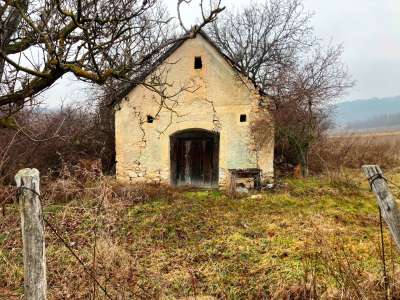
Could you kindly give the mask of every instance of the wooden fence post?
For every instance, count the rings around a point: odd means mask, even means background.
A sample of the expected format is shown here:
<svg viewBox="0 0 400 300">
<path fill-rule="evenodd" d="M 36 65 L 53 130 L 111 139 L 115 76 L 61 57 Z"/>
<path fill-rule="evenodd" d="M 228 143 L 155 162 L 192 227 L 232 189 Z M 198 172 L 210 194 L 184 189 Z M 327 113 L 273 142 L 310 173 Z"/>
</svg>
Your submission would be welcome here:
<svg viewBox="0 0 400 300">
<path fill-rule="evenodd" d="M 40 192 L 39 185 L 40 183 L 39 170 L 30 168 L 20 170 L 15 176 L 15 180 L 19 191 L 19 201 L 21 216 L 21 226 L 23 242 L 24 278 L 24 299 L 29 300 L 45 300 L 47 290 L 46 273 L 45 250 L 44 228 L 42 210 L 39 197 Z"/>
<path fill-rule="evenodd" d="M 375 165 L 365 165 L 361 167 L 369 181 L 372 189 L 376 195 L 376 198 L 382 214 L 383 219 L 385 220 L 389 227 L 391 233 L 398 247 L 400 248 L 400 211 L 393 196 L 388 187 L 387 183 L 379 166 Z"/>
<path fill-rule="evenodd" d="M 229 196 L 231 197 L 235 197 L 237 194 L 237 190 L 236 175 L 233 171 L 229 171 L 228 173 L 228 177 L 227 190 Z"/>
</svg>

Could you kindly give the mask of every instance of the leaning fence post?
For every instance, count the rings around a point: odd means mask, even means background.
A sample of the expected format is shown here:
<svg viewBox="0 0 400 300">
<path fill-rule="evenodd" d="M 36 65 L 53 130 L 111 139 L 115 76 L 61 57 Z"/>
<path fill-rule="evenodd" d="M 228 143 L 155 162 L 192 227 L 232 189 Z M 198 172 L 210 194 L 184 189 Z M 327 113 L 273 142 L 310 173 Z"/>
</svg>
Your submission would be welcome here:
<svg viewBox="0 0 400 300">
<path fill-rule="evenodd" d="M 39 170 L 26 168 L 19 171 L 15 176 L 16 185 L 19 191 L 19 203 L 21 215 L 21 227 L 23 242 L 24 278 L 24 299 L 29 300 L 45 300 L 47 287 L 46 278 L 45 245 L 43 219 L 42 210 L 39 197 L 40 193 L 39 185 L 40 183 Z"/>
<path fill-rule="evenodd" d="M 387 183 L 382 171 L 378 165 L 365 165 L 361 168 L 368 179 L 372 189 L 376 195 L 376 198 L 382 214 L 383 219 L 385 220 L 389 227 L 391 233 L 398 247 L 400 248 L 400 211 L 392 194 L 388 187 Z"/>
</svg>

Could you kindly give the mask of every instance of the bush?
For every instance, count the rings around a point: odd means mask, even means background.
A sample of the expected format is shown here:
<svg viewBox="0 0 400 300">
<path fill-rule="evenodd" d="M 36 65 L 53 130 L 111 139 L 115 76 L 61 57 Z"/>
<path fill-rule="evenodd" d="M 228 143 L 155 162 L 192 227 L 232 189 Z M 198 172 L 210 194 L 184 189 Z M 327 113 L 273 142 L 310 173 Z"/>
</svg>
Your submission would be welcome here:
<svg viewBox="0 0 400 300">
<path fill-rule="evenodd" d="M 112 172 L 115 159 L 114 152 L 113 124 L 112 115 L 109 110 L 106 114 L 101 104 L 85 103 L 80 105 L 72 105 L 55 110 L 46 110 L 39 107 L 24 110 L 18 113 L 15 118 L 17 124 L 16 128 L 3 128 L 0 132 L 0 182 L 11 182 L 14 175 L 20 168 L 33 167 L 38 168 L 42 175 L 59 175 L 63 163 L 76 165 L 81 160 L 87 159 L 92 160 L 101 159 L 103 171 Z"/>
<path fill-rule="evenodd" d="M 397 133 L 388 133 L 384 134 L 374 134 L 352 135 L 336 136 L 323 139 L 313 146 L 310 158 L 310 165 L 311 169 L 314 173 L 329 172 L 341 173 L 344 168 L 358 169 L 365 164 L 376 164 L 387 169 L 394 168 L 400 165 L 400 155 L 397 153 L 400 146 L 400 135 Z"/>
</svg>

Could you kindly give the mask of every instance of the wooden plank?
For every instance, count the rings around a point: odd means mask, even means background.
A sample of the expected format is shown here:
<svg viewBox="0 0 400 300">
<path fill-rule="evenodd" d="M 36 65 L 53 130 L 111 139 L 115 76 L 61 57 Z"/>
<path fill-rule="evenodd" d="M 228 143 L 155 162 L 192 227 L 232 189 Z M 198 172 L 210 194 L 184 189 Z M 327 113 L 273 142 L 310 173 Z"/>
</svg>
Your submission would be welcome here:
<svg viewBox="0 0 400 300">
<path fill-rule="evenodd" d="M 236 174 L 232 172 L 228 172 L 228 187 L 227 191 L 229 196 L 231 197 L 235 197 L 237 193 L 236 178 Z"/>
<path fill-rule="evenodd" d="M 17 186 L 20 190 L 19 201 L 21 216 L 21 226 L 23 242 L 24 278 L 24 299 L 29 300 L 45 300 L 47 291 L 46 272 L 45 245 L 43 219 L 42 210 L 39 197 L 40 192 L 39 183 L 39 170 L 30 168 L 21 170 L 16 174 L 15 179 Z"/>
<path fill-rule="evenodd" d="M 368 179 L 371 185 L 372 189 L 376 195 L 377 202 L 381 210 L 382 216 L 388 225 L 391 233 L 398 247 L 400 248 L 400 211 L 398 206 L 391 192 L 385 179 L 384 178 L 383 173 L 379 166 L 375 165 L 363 165 L 362 169 L 365 175 Z"/>
<path fill-rule="evenodd" d="M 184 145 L 184 179 L 185 185 L 190 185 L 191 183 L 192 168 L 191 167 L 191 155 L 190 157 L 192 142 L 191 140 L 185 140 Z"/>
</svg>

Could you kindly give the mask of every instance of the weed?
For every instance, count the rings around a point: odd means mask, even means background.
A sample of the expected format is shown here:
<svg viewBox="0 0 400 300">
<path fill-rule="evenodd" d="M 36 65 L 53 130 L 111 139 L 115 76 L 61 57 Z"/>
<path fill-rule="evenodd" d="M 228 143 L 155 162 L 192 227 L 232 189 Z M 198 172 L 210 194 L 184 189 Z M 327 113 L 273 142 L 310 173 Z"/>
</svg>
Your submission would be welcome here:
<svg viewBox="0 0 400 300">
<path fill-rule="evenodd" d="M 104 284 L 111 295 L 125 299 L 141 298 L 148 299 L 296 299 L 381 299 L 383 294 L 379 239 L 378 218 L 375 201 L 367 186 L 326 177 L 286 180 L 283 188 L 272 193 L 262 192 L 260 197 L 245 196 L 233 199 L 217 191 L 180 191 L 158 185 L 123 186 L 106 177 L 101 177 L 76 185 L 73 178 L 63 178 L 70 181 L 63 187 L 75 188 L 77 192 L 67 200 L 53 197 L 54 185 L 61 186 L 61 182 L 49 182 L 43 190 L 44 213 L 59 228 L 63 236 L 86 264 L 92 266 L 99 281 Z M 76 261 L 51 233 L 46 232 L 49 299 L 89 299 L 94 293 L 102 300 L 101 290 L 93 288 L 93 283 Z M 18 295 L 22 294 L 23 277 L 18 208 L 15 203 L 8 203 L 5 217 L 0 220 L 0 289 Z M 397 252 L 390 243 L 390 237 L 386 232 L 385 245 L 389 250 L 391 292 L 395 297 L 399 292 Z"/>
</svg>

